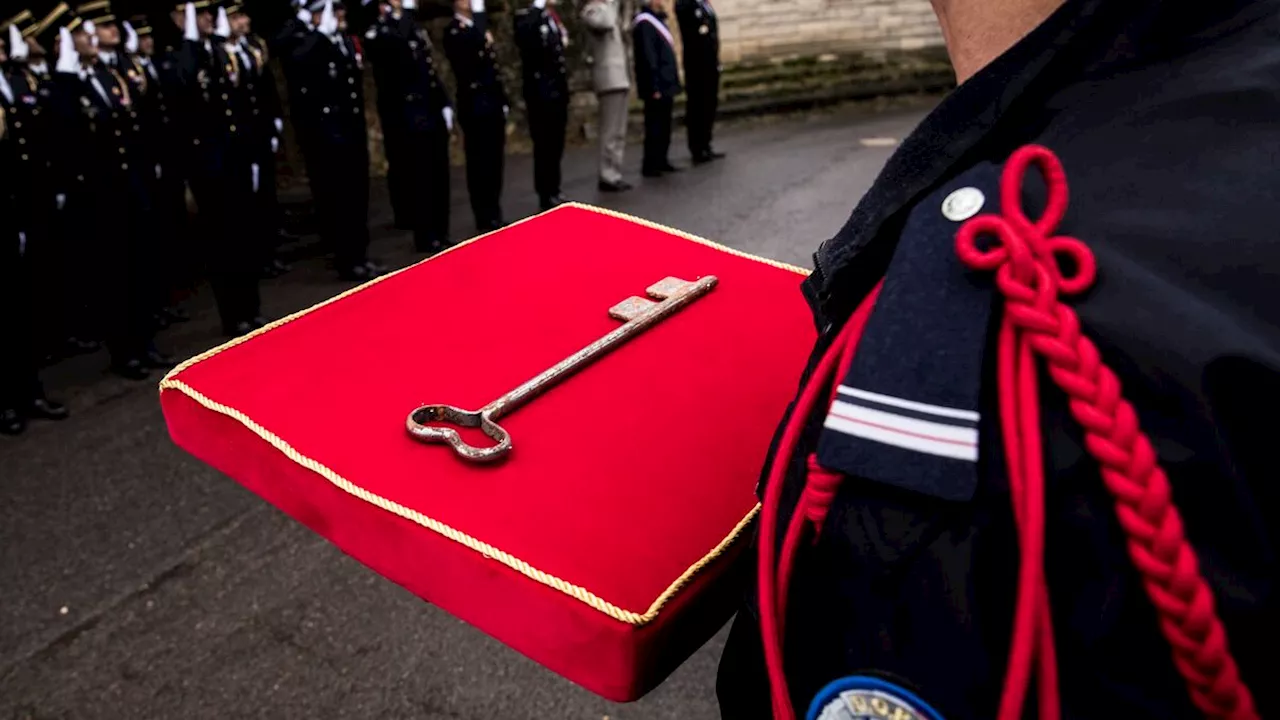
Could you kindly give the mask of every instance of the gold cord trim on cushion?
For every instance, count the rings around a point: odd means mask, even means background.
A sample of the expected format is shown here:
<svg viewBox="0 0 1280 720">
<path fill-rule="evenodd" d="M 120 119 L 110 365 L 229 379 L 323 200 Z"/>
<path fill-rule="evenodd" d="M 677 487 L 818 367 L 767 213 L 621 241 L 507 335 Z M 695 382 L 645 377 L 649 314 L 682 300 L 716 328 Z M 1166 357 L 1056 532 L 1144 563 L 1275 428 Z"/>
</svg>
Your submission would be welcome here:
<svg viewBox="0 0 1280 720">
<path fill-rule="evenodd" d="M 761 508 L 757 503 L 719 543 L 672 582 L 643 613 L 621 608 L 584 588 L 542 571 L 510 554 L 410 508 L 370 492 L 346 479 L 321 463 L 300 453 L 284 440 L 236 409 L 213 400 L 176 377 L 182 371 L 223 351 L 418 265 L 415 264 L 348 290 L 313 306 L 268 324 L 260 329 L 193 357 L 172 369 L 159 384 L 160 391 L 178 391 L 209 410 L 234 419 L 297 464 L 314 472 L 344 492 L 439 534 L 502 564 L 539 583 L 555 589 L 618 621 L 635 626 L 647 624 L 657 617 L 662 608 L 700 572 L 724 553 L 749 526 Z M 791 265 L 751 255 L 669 227 L 613 211 L 575 203 L 569 203 L 547 212 L 555 212 L 563 208 L 583 209 L 663 231 L 727 253 L 800 274 L 808 274 L 805 270 Z M 428 262 L 493 233 L 486 233 L 459 244 L 421 262 Z M 516 225 L 540 216 L 533 216 L 511 224 Z"/>
</svg>

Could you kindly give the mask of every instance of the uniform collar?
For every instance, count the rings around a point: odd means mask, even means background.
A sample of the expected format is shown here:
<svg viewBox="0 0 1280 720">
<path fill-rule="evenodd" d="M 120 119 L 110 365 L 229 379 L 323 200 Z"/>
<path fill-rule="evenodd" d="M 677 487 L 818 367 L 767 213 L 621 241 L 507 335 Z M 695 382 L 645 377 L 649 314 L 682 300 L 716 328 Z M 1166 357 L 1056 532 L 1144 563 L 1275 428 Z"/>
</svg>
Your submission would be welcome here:
<svg viewBox="0 0 1280 720">
<path fill-rule="evenodd" d="M 908 210 L 919 200 L 948 179 L 985 157 L 1001 157 L 1021 145 L 1034 140 L 1055 114 L 1052 97 L 1081 82 L 1104 82 L 1108 77 L 1172 53 L 1184 53 L 1276 9 L 1275 3 L 1228 0 L 1193 7 L 1152 0 L 1068 0 L 1044 23 L 946 97 L 902 143 L 840 231 L 815 252 L 815 270 L 803 287 L 821 327 L 852 312 L 848 305 L 864 295 L 878 281 L 893 253 L 896 235 L 891 229 L 900 227 Z"/>
</svg>

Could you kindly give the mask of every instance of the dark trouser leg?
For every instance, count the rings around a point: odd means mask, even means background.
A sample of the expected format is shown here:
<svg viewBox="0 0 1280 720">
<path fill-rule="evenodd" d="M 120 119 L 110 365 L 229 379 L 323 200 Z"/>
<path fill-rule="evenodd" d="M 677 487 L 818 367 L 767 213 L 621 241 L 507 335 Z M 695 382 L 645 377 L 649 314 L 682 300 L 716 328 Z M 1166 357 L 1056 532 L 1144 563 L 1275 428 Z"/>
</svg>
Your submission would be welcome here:
<svg viewBox="0 0 1280 720">
<path fill-rule="evenodd" d="M 278 235 L 280 224 L 278 195 L 276 186 L 277 176 L 276 160 L 274 154 L 265 151 L 259 160 L 260 172 L 259 188 L 256 194 L 255 203 L 256 210 L 255 217 L 256 224 L 255 234 L 259 239 L 259 264 L 265 267 L 276 259 L 278 248 Z"/>
<path fill-rule="evenodd" d="M 450 204 L 450 172 L 448 152 L 448 134 L 442 127 L 431 131 L 416 132 L 408 137 L 408 155 L 405 159 L 410 162 L 412 201 L 420 206 L 414 215 L 414 233 L 415 247 L 421 251 L 431 251 L 442 248 L 448 237 Z"/>
<path fill-rule="evenodd" d="M 646 173 L 660 172 L 665 160 L 665 152 L 661 148 L 662 101 L 646 97 L 644 101 L 644 133 L 642 170 Z"/>
<path fill-rule="evenodd" d="M 369 185 L 369 161 L 367 147 L 362 137 L 355 141 L 344 145 L 340 154 L 341 165 L 336 194 L 340 196 L 341 224 L 343 231 L 339 247 L 339 267 L 353 267 L 367 262 L 370 239 L 368 229 Z"/>
<path fill-rule="evenodd" d="M 417 141 L 410 139 L 408 129 L 400 127 L 392 122 L 388 122 L 385 113 L 382 117 L 382 126 L 384 133 L 384 152 L 388 163 L 387 180 L 389 195 L 396 227 L 401 228 L 414 228 L 415 202 L 421 199 L 414 196 L 414 184 L 413 180 L 419 169 L 413 166 L 415 157 L 409 144 Z"/>
<path fill-rule="evenodd" d="M 687 73 L 687 87 L 686 123 L 689 150 L 695 158 L 711 150 L 712 133 L 718 102 L 719 74 L 716 70 Z"/>
<path fill-rule="evenodd" d="M 505 136 L 505 121 L 500 113 L 495 116 L 474 116 L 464 123 L 464 135 L 467 164 L 467 183 L 470 200 L 477 226 L 481 230 L 490 229 L 493 224 L 501 220 L 500 198 L 503 180 Z"/>
<path fill-rule="evenodd" d="M 501 197 L 504 180 L 506 125 L 504 115 L 498 114 L 489 123 L 488 131 L 491 150 L 487 157 L 489 182 L 486 188 L 488 192 L 488 198 L 489 216 L 494 223 L 503 222 L 503 214 L 501 208 Z"/>
<path fill-rule="evenodd" d="M 669 97 L 660 99 L 649 99 L 645 101 L 645 136 L 643 169 L 647 172 L 657 172 L 669 164 L 668 155 L 670 143 L 672 115 L 672 101 Z"/>
<path fill-rule="evenodd" d="M 33 308 L 29 274 L 30 264 L 25 257 L 19 256 L 16 238 L 5 235 L 0 258 L 0 409 L 25 410 L 32 401 L 43 394 L 38 377 L 38 359 L 32 331 L 32 314 Z"/>
<path fill-rule="evenodd" d="M 352 143 L 316 144 L 307 148 L 313 158 L 308 164 L 313 201 L 322 239 L 334 252 L 336 265 L 341 273 L 366 263 L 369 238 L 367 224 L 368 202 L 368 173 L 367 150 Z"/>
<path fill-rule="evenodd" d="M 545 200 L 561 193 L 561 166 L 563 155 L 567 122 L 567 102 L 532 102 L 528 106 L 531 137 L 534 144 L 534 171 L 535 189 L 540 199 Z"/>
</svg>

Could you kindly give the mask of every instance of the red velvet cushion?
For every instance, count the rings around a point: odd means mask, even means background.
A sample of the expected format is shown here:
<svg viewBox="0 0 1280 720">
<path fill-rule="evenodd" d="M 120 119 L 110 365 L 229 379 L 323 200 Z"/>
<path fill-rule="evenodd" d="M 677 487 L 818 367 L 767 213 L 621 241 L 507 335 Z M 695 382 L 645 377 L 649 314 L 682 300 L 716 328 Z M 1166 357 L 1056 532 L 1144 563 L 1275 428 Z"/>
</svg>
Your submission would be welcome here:
<svg viewBox="0 0 1280 720">
<path fill-rule="evenodd" d="M 634 700 L 659 682 L 729 617 L 738 591 L 728 574 L 744 543 L 734 543 L 755 514 L 754 486 L 771 438 L 815 337 L 799 288 L 800 271 L 742 255 L 647 223 L 579 206 L 567 206 L 495 233 L 360 288 L 182 364 L 162 382 L 162 404 L 174 442 L 251 489 L 370 567 L 564 676 L 612 700 Z M 467 465 L 446 446 L 420 444 L 405 433 L 404 417 L 420 403 L 443 403 L 477 409 L 618 326 L 607 309 L 668 275 L 693 280 L 710 273 L 721 280 L 710 293 L 501 420 L 515 444 L 507 460 L 492 466 Z"/>
</svg>

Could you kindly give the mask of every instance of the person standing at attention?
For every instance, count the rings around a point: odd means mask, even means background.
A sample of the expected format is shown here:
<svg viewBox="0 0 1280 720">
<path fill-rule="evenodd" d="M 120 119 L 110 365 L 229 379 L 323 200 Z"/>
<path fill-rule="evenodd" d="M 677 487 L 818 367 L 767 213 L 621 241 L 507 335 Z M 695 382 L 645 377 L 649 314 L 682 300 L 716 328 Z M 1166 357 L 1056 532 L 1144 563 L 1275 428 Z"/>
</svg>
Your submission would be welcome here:
<svg viewBox="0 0 1280 720">
<path fill-rule="evenodd" d="M 633 187 L 623 179 L 621 170 L 625 148 L 628 113 L 627 103 L 630 86 L 625 45 L 619 25 L 619 0 L 588 0 L 581 13 L 581 18 L 590 32 L 593 87 L 598 103 L 599 167 L 599 189 L 604 192 L 620 192 Z"/>
<path fill-rule="evenodd" d="M 500 206 L 503 178 L 506 126 L 509 104 L 498 69 L 493 37 L 488 31 L 488 20 L 484 0 L 454 0 L 454 19 L 448 25 L 443 40 L 444 50 L 457 80 L 457 109 L 463 132 L 468 192 L 478 231 L 484 232 L 500 229 L 506 225 Z"/>
<path fill-rule="evenodd" d="M 514 20 L 514 36 L 521 55 L 523 74 L 523 90 L 534 154 L 534 180 L 541 210 L 548 210 L 567 201 L 561 193 L 561 168 L 568 120 L 569 92 L 565 52 L 569 39 L 567 30 L 554 10 L 555 0 L 534 0 L 532 6 L 516 12 Z"/>
<path fill-rule="evenodd" d="M 667 159 L 670 143 L 673 102 L 681 90 L 677 71 L 673 37 L 665 22 L 667 16 L 663 0 L 648 0 L 637 13 L 633 21 L 633 39 L 637 90 L 644 102 L 644 116 L 645 130 L 642 175 L 653 179 L 665 173 L 679 170 Z"/>
<path fill-rule="evenodd" d="M 687 140 L 693 163 L 699 165 L 725 156 L 712 148 L 712 133 L 718 102 L 720 75 L 718 27 L 716 14 L 709 0 L 675 0 L 675 11 L 681 34 L 687 99 L 686 114 Z"/>
</svg>

